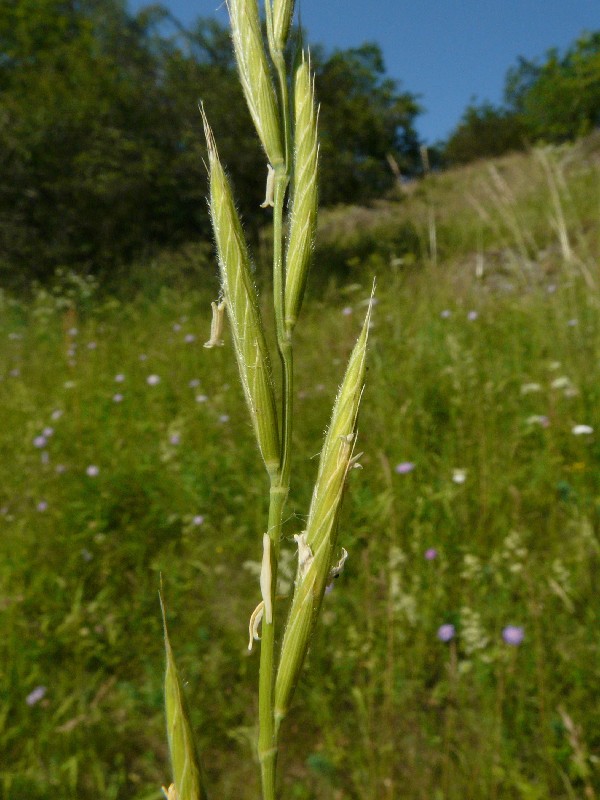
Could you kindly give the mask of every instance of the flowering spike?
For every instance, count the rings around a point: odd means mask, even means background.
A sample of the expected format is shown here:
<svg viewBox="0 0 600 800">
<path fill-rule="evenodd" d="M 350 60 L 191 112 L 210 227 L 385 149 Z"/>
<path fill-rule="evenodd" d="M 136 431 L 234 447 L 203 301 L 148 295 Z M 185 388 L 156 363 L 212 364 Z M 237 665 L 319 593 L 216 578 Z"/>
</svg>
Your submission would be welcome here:
<svg viewBox="0 0 600 800">
<path fill-rule="evenodd" d="M 316 230 L 318 193 L 317 188 L 318 172 L 317 112 L 314 100 L 314 85 L 311 77 L 309 60 L 303 56 L 296 69 L 294 77 L 294 116 L 295 122 L 294 181 L 289 226 L 290 230 L 287 248 L 287 266 L 285 292 L 285 322 L 288 333 L 292 331 L 298 317 L 303 299 L 314 242 Z"/>
<path fill-rule="evenodd" d="M 356 421 L 363 388 L 367 341 L 371 312 L 371 303 L 361 332 L 350 357 L 344 378 L 335 402 L 330 424 L 321 453 L 316 483 L 314 488 L 305 532 L 296 538 L 298 545 L 298 569 L 296 583 L 283 640 L 275 687 L 275 718 L 280 722 L 286 714 L 299 676 L 326 586 L 342 570 L 346 555 L 344 550 L 341 559 L 332 567 L 332 558 L 337 536 L 337 525 L 346 475 L 352 463 L 352 451 L 356 438 Z"/>
<path fill-rule="evenodd" d="M 169 640 L 166 619 L 166 614 L 162 594 L 159 594 L 163 618 L 166 658 L 165 689 L 165 699 L 168 743 L 171 758 L 174 782 L 167 791 L 168 800 L 208 800 L 201 767 L 183 688 Z"/>
<path fill-rule="evenodd" d="M 202 108 L 209 158 L 210 196 L 209 204 L 218 253 L 222 284 L 241 381 L 259 447 L 268 471 L 272 474 L 278 469 L 280 460 L 279 435 L 274 389 L 270 361 L 256 291 L 251 277 L 250 258 L 242 228 L 235 206 L 230 186 L 220 161 L 213 135 Z"/>
<path fill-rule="evenodd" d="M 229 0 L 228 5 L 231 23 L 233 43 L 240 80 L 251 116 L 270 163 L 274 167 L 284 163 L 284 155 L 276 95 L 269 69 L 264 47 L 257 0 Z"/>
</svg>

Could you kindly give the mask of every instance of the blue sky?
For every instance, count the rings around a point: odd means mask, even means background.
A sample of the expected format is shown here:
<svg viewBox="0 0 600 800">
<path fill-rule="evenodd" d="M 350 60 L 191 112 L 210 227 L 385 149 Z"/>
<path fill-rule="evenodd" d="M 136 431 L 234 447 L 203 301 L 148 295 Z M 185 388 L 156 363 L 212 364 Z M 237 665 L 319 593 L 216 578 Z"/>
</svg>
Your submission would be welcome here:
<svg viewBox="0 0 600 800">
<path fill-rule="evenodd" d="M 377 41 L 381 46 L 389 75 L 401 82 L 402 88 L 420 96 L 420 102 L 425 110 L 416 123 L 419 133 L 429 143 L 444 138 L 458 122 L 467 104 L 473 99 L 501 102 L 505 73 L 521 54 L 529 59 L 541 56 L 551 47 L 565 48 L 584 31 L 600 29 L 600 0 L 410 0 L 296 0 L 303 24 L 308 31 L 310 41 L 324 44 L 328 49 L 353 47 L 368 41 Z M 214 16 L 227 24 L 226 5 L 219 0 L 161 0 L 186 25 L 199 16 Z M 147 4 L 144 0 L 129 0 L 129 6 L 133 11 Z"/>
</svg>

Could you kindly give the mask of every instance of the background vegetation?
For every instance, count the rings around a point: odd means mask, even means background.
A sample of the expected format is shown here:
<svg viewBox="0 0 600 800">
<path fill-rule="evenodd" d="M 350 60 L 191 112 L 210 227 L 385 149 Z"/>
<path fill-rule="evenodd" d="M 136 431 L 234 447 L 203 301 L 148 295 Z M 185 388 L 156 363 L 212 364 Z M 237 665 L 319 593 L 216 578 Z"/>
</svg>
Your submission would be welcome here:
<svg viewBox="0 0 600 800">
<path fill-rule="evenodd" d="M 298 341 L 297 464 L 286 537 L 289 583 L 294 553 L 292 534 L 301 530 L 325 419 L 376 271 L 380 287 L 360 428 L 363 470 L 352 473 L 339 539 L 351 557 L 327 604 L 284 738 L 281 797 L 308 798 L 592 798 L 600 789 L 598 604 L 600 484 L 598 222 L 600 145 L 591 138 L 574 147 L 541 150 L 430 177 L 400 201 L 324 213 L 312 291 Z M 27 303 L 2 295 L 0 393 L 4 419 L 0 468 L 0 709 L 0 798 L 158 800 L 167 772 L 162 695 L 163 656 L 157 594 L 159 572 L 164 576 L 173 645 L 185 677 L 215 797 L 255 798 L 258 790 L 253 758 L 257 657 L 246 650 L 248 617 L 258 598 L 257 570 L 264 519 L 264 482 L 229 350 L 204 351 L 209 325 L 208 303 L 218 288 L 185 276 L 170 253 L 155 268 L 169 283 L 125 301 L 67 273 Z M 324 252 L 341 264 L 338 282 L 323 278 Z M 501 632 L 509 624 L 523 630 L 523 642 L 507 645 Z M 350 255 L 357 225 L 362 232 L 360 261 Z M 441 625 L 454 625 L 452 639 L 441 642 Z"/>
<path fill-rule="evenodd" d="M 339 541 L 350 553 L 346 571 L 330 595 L 286 731 L 282 751 L 282 800 L 593 799 L 600 791 L 598 585 L 600 545 L 600 322 L 600 141 L 597 133 L 569 143 L 598 124 L 598 34 L 541 63 L 521 62 L 508 76 L 506 107 L 474 106 L 445 148 L 447 161 L 466 161 L 538 141 L 552 143 L 491 161 L 480 161 L 398 186 L 386 155 L 407 175 L 419 171 L 415 97 L 388 80 L 376 45 L 330 54 L 313 47 L 322 109 L 324 211 L 298 347 L 296 480 L 291 498 L 281 596 L 286 595 L 293 567 L 293 534 L 301 530 L 325 421 L 376 273 L 378 298 L 359 436 L 363 470 L 352 472 Z M 0 7 L 0 400 L 3 411 L 0 476 L 0 800 L 157 800 L 168 773 L 162 694 L 163 651 L 157 587 L 163 573 L 172 642 L 190 693 L 214 796 L 247 799 L 259 793 L 253 753 L 257 656 L 246 652 L 248 616 L 258 600 L 257 566 L 265 517 L 263 473 L 251 437 L 229 347 L 208 352 L 209 304 L 218 292 L 205 212 L 205 171 L 195 98 L 205 99 L 258 252 L 257 281 L 268 291 L 261 265 L 271 248 L 256 211 L 264 192 L 263 164 L 237 91 L 227 33 L 207 20 L 188 32 L 157 6 L 131 17 L 119 1 L 6 0 Z M 524 635 L 520 645 L 505 642 L 507 625 Z"/>
</svg>

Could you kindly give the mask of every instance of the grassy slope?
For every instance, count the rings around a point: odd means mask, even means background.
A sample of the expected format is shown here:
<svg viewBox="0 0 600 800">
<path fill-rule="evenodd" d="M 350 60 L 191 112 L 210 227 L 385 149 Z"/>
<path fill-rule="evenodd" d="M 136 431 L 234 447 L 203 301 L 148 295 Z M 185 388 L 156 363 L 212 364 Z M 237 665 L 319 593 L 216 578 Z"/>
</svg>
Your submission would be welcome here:
<svg viewBox="0 0 600 800">
<path fill-rule="evenodd" d="M 282 798 L 590 798 L 600 789 L 598 586 L 600 470 L 599 171 L 594 141 L 541 158 L 523 155 L 430 178 L 398 202 L 323 214 L 320 253 L 337 258 L 347 276 L 335 285 L 322 278 L 326 263 L 316 265 L 312 283 L 319 288 L 301 322 L 297 346 L 297 462 L 287 537 L 301 529 L 331 401 L 362 316 L 373 270 L 378 273 L 378 303 L 359 436 L 364 470 L 352 473 L 339 538 L 350 554 L 346 571 L 328 600 L 282 746 Z M 258 560 L 265 517 L 265 480 L 251 438 L 230 349 L 204 351 L 213 285 L 194 292 L 166 288 L 155 301 L 101 301 L 81 285 L 39 296 L 26 308 L 3 297 L 0 330 L 0 400 L 3 413 L 0 472 L 0 798 L 4 800 L 61 798 L 151 800 L 168 780 L 161 691 L 163 657 L 157 592 L 160 572 L 164 576 L 172 639 L 187 685 L 215 798 L 255 798 L 259 792 L 251 752 L 255 721 L 257 656 L 246 654 L 246 621 L 260 594 L 251 562 Z M 526 638 L 518 648 L 503 644 L 501 630 L 508 624 L 523 626 Z M 453 623 L 457 636 L 446 645 L 436 637 L 441 624 Z M 47 687 L 44 698 L 30 707 L 25 697 L 37 686 Z M 590 425 L 595 433 L 573 435 L 573 426 Z M 68 296 L 75 296 L 77 312 L 65 312 Z M 403 461 L 416 465 L 404 475 L 395 470 Z M 48 426 L 44 446 L 33 442 Z"/>
</svg>

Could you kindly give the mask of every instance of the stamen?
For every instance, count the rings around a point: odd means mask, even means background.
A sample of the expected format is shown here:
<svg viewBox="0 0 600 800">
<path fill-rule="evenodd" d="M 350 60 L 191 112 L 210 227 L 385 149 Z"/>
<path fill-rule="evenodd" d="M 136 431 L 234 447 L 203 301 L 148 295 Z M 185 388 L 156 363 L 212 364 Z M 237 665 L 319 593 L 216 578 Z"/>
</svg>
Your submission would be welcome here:
<svg viewBox="0 0 600 800">
<path fill-rule="evenodd" d="M 260 638 L 258 633 L 258 629 L 264 613 L 264 601 L 261 601 L 252 613 L 249 622 L 249 639 L 248 650 L 251 651 L 255 640 L 259 642 Z"/>
<path fill-rule="evenodd" d="M 210 337 L 208 341 L 204 345 L 205 348 L 212 348 L 218 346 L 223 346 L 224 342 L 221 338 L 223 331 L 226 301 L 224 299 L 219 302 L 211 302 L 212 314 Z"/>
<path fill-rule="evenodd" d="M 274 184 L 275 172 L 271 164 L 267 164 L 268 171 L 266 185 L 266 193 L 264 202 L 260 206 L 261 208 L 274 207 Z"/>
</svg>

